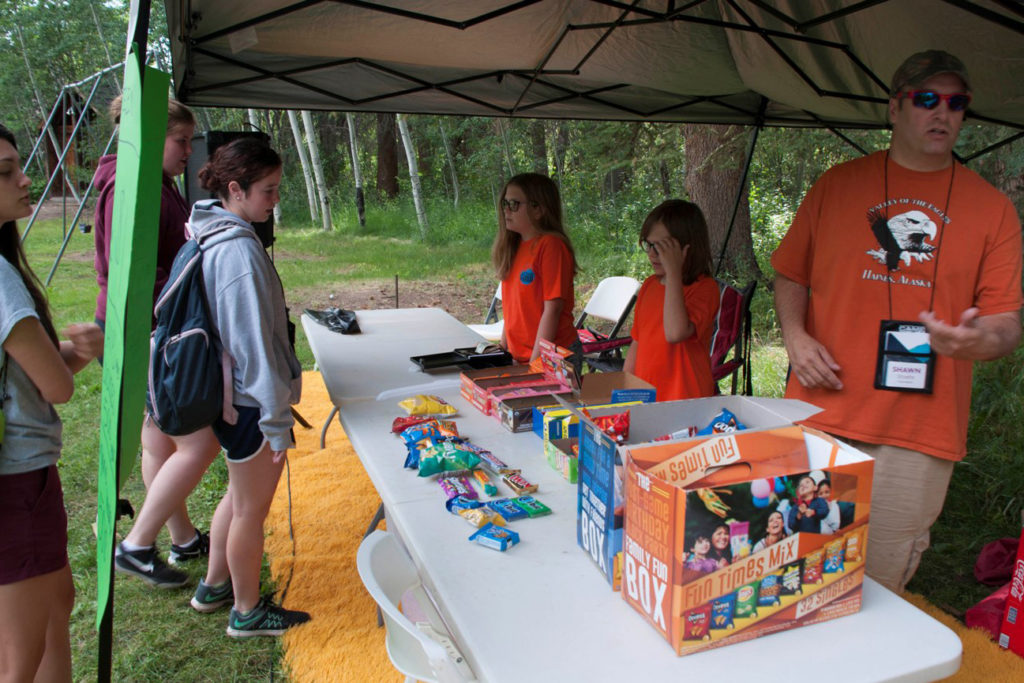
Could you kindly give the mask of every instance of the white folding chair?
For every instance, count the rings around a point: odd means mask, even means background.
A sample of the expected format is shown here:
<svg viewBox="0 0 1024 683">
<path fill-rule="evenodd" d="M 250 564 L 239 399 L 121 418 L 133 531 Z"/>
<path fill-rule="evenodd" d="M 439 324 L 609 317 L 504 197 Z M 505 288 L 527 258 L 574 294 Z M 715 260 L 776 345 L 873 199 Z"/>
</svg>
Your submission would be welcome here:
<svg viewBox="0 0 1024 683">
<path fill-rule="evenodd" d="M 500 341 L 503 331 L 504 320 L 498 318 L 498 306 L 502 298 L 501 287 L 501 283 L 499 282 L 495 293 L 487 313 L 484 324 L 471 324 L 467 326 L 488 341 L 495 342 Z"/>
<path fill-rule="evenodd" d="M 396 669 L 407 676 L 406 682 L 411 683 L 417 680 L 433 683 L 458 683 L 476 680 L 468 664 L 453 642 L 449 633 L 421 582 L 414 564 L 396 537 L 389 532 L 377 530 L 367 536 L 359 546 L 357 554 L 357 567 L 361 580 L 382 611 L 386 627 L 386 647 L 388 655 Z M 405 613 L 417 619 L 415 624 Z"/>
<path fill-rule="evenodd" d="M 575 327 L 581 330 L 588 317 L 597 317 L 615 323 L 612 330 L 606 338 L 615 338 L 623 326 L 635 302 L 640 283 L 635 278 L 624 276 L 613 276 L 601 280 L 598 284 L 580 315 L 575 322 Z"/>
</svg>

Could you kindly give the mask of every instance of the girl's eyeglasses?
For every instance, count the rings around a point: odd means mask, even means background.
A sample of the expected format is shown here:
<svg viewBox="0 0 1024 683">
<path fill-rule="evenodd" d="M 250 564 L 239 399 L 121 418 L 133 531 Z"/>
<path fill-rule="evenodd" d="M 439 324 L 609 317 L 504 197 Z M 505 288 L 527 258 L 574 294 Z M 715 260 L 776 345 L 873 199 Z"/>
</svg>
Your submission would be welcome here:
<svg viewBox="0 0 1024 683">
<path fill-rule="evenodd" d="M 640 245 L 645 252 L 649 253 L 653 251 L 656 253 L 656 245 L 653 243 L 645 239 L 640 241 Z"/>
<path fill-rule="evenodd" d="M 966 93 L 959 93 L 943 94 L 927 90 L 919 90 L 904 92 L 899 94 L 899 98 L 908 97 L 915 107 L 931 110 L 935 109 L 941 101 L 946 101 L 947 105 L 951 111 L 958 112 L 966 110 L 972 99 L 970 94 Z"/>
<path fill-rule="evenodd" d="M 512 213 L 516 213 L 519 209 L 523 202 L 513 199 L 504 199 L 504 198 L 500 200 L 500 207 L 511 212 Z"/>
</svg>

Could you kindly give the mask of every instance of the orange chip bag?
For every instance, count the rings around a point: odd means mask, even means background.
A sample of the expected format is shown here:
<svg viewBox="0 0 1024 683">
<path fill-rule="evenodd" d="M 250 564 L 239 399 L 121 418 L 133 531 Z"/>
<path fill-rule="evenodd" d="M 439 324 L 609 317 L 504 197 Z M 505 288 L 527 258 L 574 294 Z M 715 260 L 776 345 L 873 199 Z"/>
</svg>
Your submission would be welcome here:
<svg viewBox="0 0 1024 683">
<path fill-rule="evenodd" d="M 864 534 L 866 527 L 861 526 L 847 533 L 845 540 L 845 558 L 847 562 L 856 562 L 864 559 L 863 553 L 864 545 Z"/>
</svg>

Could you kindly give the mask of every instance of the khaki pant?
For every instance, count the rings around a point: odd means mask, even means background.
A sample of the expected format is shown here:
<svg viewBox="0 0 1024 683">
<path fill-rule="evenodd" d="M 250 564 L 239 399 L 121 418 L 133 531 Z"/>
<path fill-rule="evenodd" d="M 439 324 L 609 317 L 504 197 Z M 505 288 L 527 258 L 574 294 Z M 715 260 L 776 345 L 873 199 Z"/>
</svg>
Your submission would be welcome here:
<svg viewBox="0 0 1024 683">
<path fill-rule="evenodd" d="M 931 527 L 941 513 L 953 468 L 954 462 L 896 446 L 850 441 L 850 444 L 875 458 L 875 463 L 867 547 L 866 571 L 869 576 L 894 592 L 901 593 L 918 568 L 922 553 L 929 547 Z"/>
</svg>

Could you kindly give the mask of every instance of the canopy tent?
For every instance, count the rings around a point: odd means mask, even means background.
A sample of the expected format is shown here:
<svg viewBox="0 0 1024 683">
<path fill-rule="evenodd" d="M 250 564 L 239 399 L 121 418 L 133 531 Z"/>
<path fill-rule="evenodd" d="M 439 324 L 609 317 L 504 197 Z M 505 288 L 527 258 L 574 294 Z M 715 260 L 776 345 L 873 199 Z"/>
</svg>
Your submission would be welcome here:
<svg viewBox="0 0 1024 683">
<path fill-rule="evenodd" d="M 968 67 L 975 95 L 970 117 L 1024 131 L 1024 5 L 1016 0 L 637 0 L 251 0 L 241 3 L 206 0 L 166 0 L 177 96 L 191 105 L 528 117 L 861 128 L 885 126 L 888 79 L 905 56 L 923 49 L 942 48 L 958 54 Z"/>
</svg>

